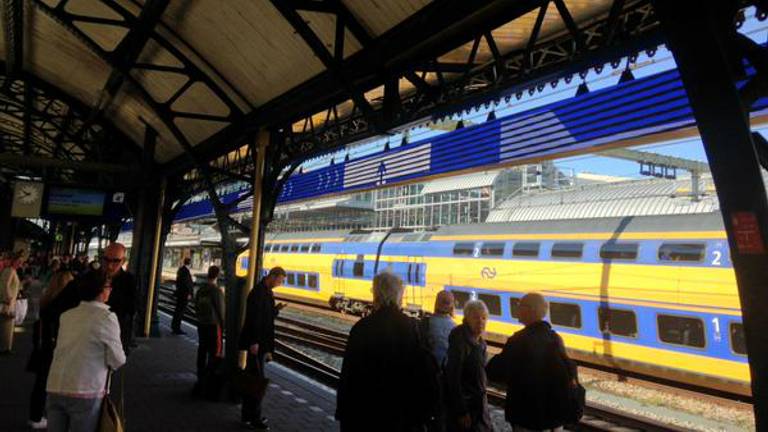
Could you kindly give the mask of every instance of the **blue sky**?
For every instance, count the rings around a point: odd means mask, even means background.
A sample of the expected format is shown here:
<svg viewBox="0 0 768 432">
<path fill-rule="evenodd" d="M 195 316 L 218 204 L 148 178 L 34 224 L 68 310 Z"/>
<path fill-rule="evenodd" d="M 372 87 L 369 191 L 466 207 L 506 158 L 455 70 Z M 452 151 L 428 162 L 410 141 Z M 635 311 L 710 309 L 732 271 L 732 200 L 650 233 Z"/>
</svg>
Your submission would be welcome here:
<svg viewBox="0 0 768 432">
<path fill-rule="evenodd" d="M 567 85 L 562 79 L 555 88 L 548 86 L 542 91 L 531 95 L 525 91 L 520 101 L 513 97 L 509 102 L 505 102 L 485 108 L 474 109 L 469 113 L 462 113 L 447 119 L 453 122 L 462 120 L 467 124 L 480 123 L 484 122 L 489 112 L 493 110 L 500 117 L 524 111 L 561 100 L 573 97 L 581 80 L 578 75 Z M 590 155 L 583 155 L 554 161 L 558 167 L 576 172 L 585 172 L 626 177 L 640 177 L 639 165 L 635 162 Z M 391 147 L 399 145 L 403 138 L 403 133 L 396 133 L 388 137 L 378 137 L 348 146 L 345 150 L 309 161 L 305 165 L 305 170 L 327 165 L 332 157 L 338 161 L 348 153 L 353 158 L 380 151 L 388 141 Z M 707 161 L 701 140 L 696 136 L 682 140 L 664 141 L 634 148 L 668 155 L 702 161 Z M 660 47 L 652 58 L 645 53 L 640 53 L 636 61 L 631 67 L 635 77 L 639 78 L 675 68 L 675 64 L 671 54 L 666 48 Z M 584 79 L 591 91 L 612 86 L 616 84 L 628 60 L 622 59 L 621 66 L 614 70 L 607 64 L 600 74 L 591 69 Z M 759 21 L 755 17 L 755 8 L 749 8 L 746 13 L 747 18 L 740 30 L 744 34 L 761 43 L 765 43 L 768 32 L 768 23 Z M 410 143 L 447 132 L 443 130 L 421 126 L 407 132 Z M 758 129 L 763 134 L 768 133 L 768 126 Z"/>
</svg>

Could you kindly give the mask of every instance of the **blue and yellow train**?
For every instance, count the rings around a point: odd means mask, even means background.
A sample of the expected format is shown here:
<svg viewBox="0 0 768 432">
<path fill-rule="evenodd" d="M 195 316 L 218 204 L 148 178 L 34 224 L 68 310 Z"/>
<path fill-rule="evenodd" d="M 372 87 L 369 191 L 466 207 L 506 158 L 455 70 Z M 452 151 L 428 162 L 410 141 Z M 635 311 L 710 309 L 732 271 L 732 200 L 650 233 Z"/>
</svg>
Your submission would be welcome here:
<svg viewBox="0 0 768 432">
<path fill-rule="evenodd" d="M 430 232 L 391 232 L 361 233 L 339 231 L 269 234 L 265 243 L 264 267 L 282 266 L 289 273 L 284 286 L 276 290 L 282 296 L 332 304 L 336 309 L 364 314 L 371 305 L 371 277 L 384 270 L 400 275 L 406 286 L 404 307 L 416 313 L 431 311 L 435 296 L 442 289 L 454 292 L 460 317 L 461 306 L 472 297 L 485 301 L 490 313 L 488 332 L 505 337 L 521 328 L 515 317 L 520 297 L 530 291 L 540 291 L 550 302 L 549 320 L 563 337 L 573 356 L 586 362 L 743 395 L 749 395 L 749 374 L 738 294 L 725 233 L 719 213 L 691 215 L 657 216 L 446 226 Z M 246 253 L 238 258 L 238 275 L 245 275 L 248 263 Z"/>
</svg>

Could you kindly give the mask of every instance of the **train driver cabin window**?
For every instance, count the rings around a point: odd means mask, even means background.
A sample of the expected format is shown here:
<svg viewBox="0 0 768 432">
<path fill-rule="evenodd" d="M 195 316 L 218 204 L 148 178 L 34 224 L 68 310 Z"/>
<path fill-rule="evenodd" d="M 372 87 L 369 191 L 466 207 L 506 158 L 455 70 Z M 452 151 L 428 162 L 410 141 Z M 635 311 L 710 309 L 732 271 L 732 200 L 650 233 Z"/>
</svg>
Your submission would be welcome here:
<svg viewBox="0 0 768 432">
<path fill-rule="evenodd" d="M 659 247 L 658 254 L 659 261 L 700 262 L 704 260 L 706 245 L 703 243 L 664 243 Z"/>
<path fill-rule="evenodd" d="M 486 242 L 482 243 L 480 251 L 481 256 L 488 257 L 502 257 L 504 250 L 504 242 Z"/>
<path fill-rule="evenodd" d="M 582 325 L 581 320 L 581 312 L 580 308 L 577 304 L 554 302 L 550 302 L 550 320 L 552 324 L 562 326 L 574 328 L 581 328 Z"/>
<path fill-rule="evenodd" d="M 489 311 L 489 315 L 496 316 L 501 316 L 502 314 L 501 300 L 499 296 L 490 294 L 478 294 L 478 300 L 483 301 L 486 305 Z"/>
<path fill-rule="evenodd" d="M 745 340 L 743 324 L 742 323 L 732 322 L 729 327 L 729 331 L 731 344 L 731 348 L 733 352 L 739 355 L 747 355 L 746 343 Z"/>
<path fill-rule="evenodd" d="M 604 308 L 599 308 L 598 311 L 599 324 L 601 331 L 615 335 L 634 338 L 637 337 L 637 324 L 634 312 L 627 310 Z"/>
<path fill-rule="evenodd" d="M 464 291 L 454 290 L 450 290 L 454 296 L 455 304 L 455 308 L 461 310 L 466 303 L 471 299 L 470 293 Z"/>
<path fill-rule="evenodd" d="M 470 257 L 474 255 L 474 243 L 468 242 L 461 242 L 455 244 L 453 250 L 453 255 L 456 256 L 470 256 Z"/>
<path fill-rule="evenodd" d="M 666 315 L 661 314 L 657 316 L 657 322 L 659 338 L 662 342 L 670 344 L 688 346 L 698 348 L 704 348 L 706 344 L 706 339 L 703 320 L 689 317 Z"/>
<path fill-rule="evenodd" d="M 356 277 L 363 277 L 364 275 L 365 262 L 364 261 L 364 255 L 357 255 L 357 258 L 353 266 L 353 276 Z"/>
<path fill-rule="evenodd" d="M 583 252 L 583 243 L 577 242 L 560 242 L 558 243 L 554 243 L 551 254 L 552 258 L 569 259 L 581 259 Z"/>
<path fill-rule="evenodd" d="M 514 244 L 512 253 L 513 257 L 522 257 L 535 258 L 539 256 L 540 243 L 536 242 L 518 242 Z"/>
<path fill-rule="evenodd" d="M 636 260 L 638 253 L 638 243 L 604 243 L 600 250 L 600 258 L 604 259 L 619 260 Z"/>
</svg>

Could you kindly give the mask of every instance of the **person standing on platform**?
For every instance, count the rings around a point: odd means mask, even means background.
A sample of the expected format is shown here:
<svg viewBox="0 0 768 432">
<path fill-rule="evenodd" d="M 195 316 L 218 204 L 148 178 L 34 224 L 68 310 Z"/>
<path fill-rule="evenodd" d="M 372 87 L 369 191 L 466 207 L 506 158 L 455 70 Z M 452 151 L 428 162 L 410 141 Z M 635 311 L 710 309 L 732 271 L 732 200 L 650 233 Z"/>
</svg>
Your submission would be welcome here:
<svg viewBox="0 0 768 432">
<path fill-rule="evenodd" d="M 423 342 L 433 357 L 438 368 L 440 377 L 438 383 L 443 384 L 443 373 L 446 361 L 449 343 L 449 335 L 456 325 L 453 319 L 455 298 L 451 292 L 443 290 L 437 294 L 434 307 L 434 315 L 422 318 L 419 324 L 421 337 Z M 443 432 L 445 428 L 444 410 L 442 400 L 437 405 L 437 411 L 434 416 L 430 421 L 427 428 L 428 432 Z"/>
<path fill-rule="evenodd" d="M 563 431 L 563 425 L 570 422 L 574 400 L 572 391 L 579 388 L 577 371 L 574 363 L 567 357 L 562 339 L 544 319 L 548 310 L 548 305 L 544 297 L 537 293 L 528 293 L 521 299 L 518 308 L 518 319 L 525 327 L 509 338 L 500 354 L 491 359 L 486 368 L 490 381 L 506 385 L 505 417 L 515 432 L 550 431 Z"/>
<path fill-rule="evenodd" d="M 81 301 L 78 306 L 62 314 L 57 340 L 46 388 L 48 395 L 47 401 L 48 427 L 49 432 L 91 432 L 97 430 L 99 415 L 104 396 L 107 391 L 106 385 L 109 373 L 124 364 L 126 360 L 120 339 L 120 329 L 117 317 L 105 303 L 110 296 L 111 289 L 103 272 L 91 272 L 78 279 L 78 291 Z"/>
<path fill-rule="evenodd" d="M 337 396 L 337 406 L 335 417 L 340 423 L 340 432 L 370 431 L 374 432 L 395 431 L 422 431 L 430 420 L 438 400 L 437 377 L 437 368 L 429 352 L 422 346 L 416 321 L 401 311 L 403 291 L 402 281 L 393 273 L 383 272 L 373 278 L 373 312 L 356 323 L 351 329 L 344 356 Z"/>
<path fill-rule="evenodd" d="M 16 303 L 18 294 L 22 287 L 20 279 L 17 270 L 22 267 L 25 259 L 25 252 L 19 251 L 13 255 L 8 266 L 5 267 L 0 274 L 0 354 L 11 354 L 12 352 L 16 312 Z"/>
<path fill-rule="evenodd" d="M 187 257 L 183 259 L 183 265 L 177 271 L 176 280 L 175 284 L 176 288 L 175 294 L 176 298 L 176 304 L 172 321 L 171 326 L 173 334 L 180 335 L 186 334 L 181 328 L 181 323 L 189 301 L 192 297 L 194 288 L 194 283 L 192 275 L 189 269 L 191 262 L 191 258 Z"/>
<path fill-rule="evenodd" d="M 458 326 L 450 333 L 445 375 L 446 425 L 448 431 L 457 431 L 487 432 L 493 430 L 490 419 L 486 392 L 487 384 L 485 369 L 487 347 L 483 337 L 488 317 L 488 309 L 482 301 L 474 300 L 466 303 L 463 308 L 464 318 L 462 324 Z"/>
<path fill-rule="evenodd" d="M 133 274 L 122 269 L 125 262 L 126 248 L 120 243 L 112 243 L 105 249 L 102 257 L 103 267 L 111 289 L 111 294 L 107 303 L 111 311 L 115 313 L 120 324 L 121 338 L 125 352 L 128 353 L 133 343 L 133 322 L 136 311 L 137 293 L 136 280 Z"/>
<path fill-rule="evenodd" d="M 247 360 L 246 373 L 255 374 L 264 377 L 264 363 L 271 361 L 275 343 L 275 330 L 274 321 L 285 304 L 275 304 L 273 289 L 283 284 L 287 273 L 280 267 L 274 267 L 269 272 L 254 288 L 249 294 L 247 299 L 245 321 L 240 335 L 239 344 L 240 350 L 247 350 Z M 267 430 L 266 418 L 262 417 L 261 412 L 262 400 L 256 400 L 252 398 L 244 398 L 242 406 L 242 421 L 257 430 Z"/>
<path fill-rule="evenodd" d="M 195 305 L 198 324 L 197 325 L 198 332 L 197 371 L 198 380 L 195 386 L 194 394 L 199 394 L 210 383 L 205 381 L 212 379 L 219 361 L 223 356 L 224 299 L 222 291 L 216 283 L 221 270 L 216 266 L 211 266 L 208 270 L 206 284 L 198 290 L 195 296 Z"/>
</svg>

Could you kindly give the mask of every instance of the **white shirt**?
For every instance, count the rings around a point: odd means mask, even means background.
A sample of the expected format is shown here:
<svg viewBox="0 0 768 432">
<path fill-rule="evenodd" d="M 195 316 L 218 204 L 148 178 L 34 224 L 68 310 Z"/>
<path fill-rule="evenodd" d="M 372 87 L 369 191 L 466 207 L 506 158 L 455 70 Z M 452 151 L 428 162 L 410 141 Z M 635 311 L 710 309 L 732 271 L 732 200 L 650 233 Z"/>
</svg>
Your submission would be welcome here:
<svg viewBox="0 0 768 432">
<path fill-rule="evenodd" d="M 107 305 L 99 301 L 81 302 L 77 307 L 62 314 L 60 320 L 60 326 L 46 390 L 50 393 L 54 393 L 73 397 L 96 398 L 103 397 L 108 368 L 117 369 L 125 363 L 126 359 L 120 339 L 120 327 L 116 316 Z"/>
</svg>

